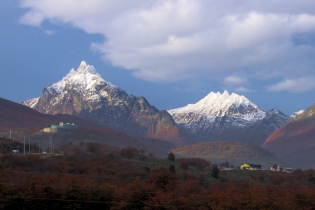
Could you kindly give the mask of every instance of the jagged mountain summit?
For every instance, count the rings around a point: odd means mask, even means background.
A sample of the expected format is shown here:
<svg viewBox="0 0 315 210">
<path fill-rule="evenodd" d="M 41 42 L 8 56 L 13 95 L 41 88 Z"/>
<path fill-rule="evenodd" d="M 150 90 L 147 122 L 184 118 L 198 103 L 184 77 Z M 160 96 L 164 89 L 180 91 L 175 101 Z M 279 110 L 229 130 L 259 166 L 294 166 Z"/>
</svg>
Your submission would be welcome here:
<svg viewBox="0 0 315 210">
<path fill-rule="evenodd" d="M 89 65 L 83 60 L 77 70 L 71 69 L 69 73 L 61 80 L 48 87 L 44 88 L 40 97 L 31 99 L 22 103 L 22 104 L 30 107 L 42 113 L 49 114 L 66 114 L 73 115 L 95 122 L 105 125 L 132 135 L 171 140 L 175 143 L 181 144 L 182 139 L 180 129 L 166 110 L 159 111 L 156 107 L 150 105 L 144 97 L 138 97 L 129 95 L 120 88 L 104 80 L 93 66 Z"/>
<path fill-rule="evenodd" d="M 199 101 L 195 104 L 189 104 L 185 107 L 169 110 L 168 112 L 175 116 L 182 114 L 189 113 L 200 115 L 204 116 L 210 119 L 214 120 L 215 117 L 232 116 L 239 117 L 247 121 L 252 120 L 256 120 L 261 119 L 265 117 L 265 112 L 256 105 L 243 96 L 238 95 L 234 93 L 230 94 L 225 90 L 222 95 L 219 91 L 218 93 L 211 92 L 204 98 Z"/>
<path fill-rule="evenodd" d="M 83 60 L 77 70 L 71 69 L 69 73 L 63 78 L 58 82 L 44 89 L 41 97 L 31 99 L 27 101 L 21 103 L 32 108 L 39 109 L 40 112 L 50 114 L 55 114 L 61 111 L 54 109 L 50 109 L 58 104 L 58 99 L 59 101 L 66 96 L 69 91 L 74 91 L 78 93 L 85 101 L 100 101 L 108 96 L 108 90 L 119 91 L 120 89 L 108 82 L 101 78 L 100 74 L 97 73 L 94 67 L 89 65 Z M 73 111 L 79 110 L 80 103 L 74 101 L 73 105 L 75 109 L 66 109 L 62 111 L 66 114 L 73 114 Z M 49 101 L 50 105 L 48 106 L 41 106 L 44 101 Z M 119 101 L 113 102 L 118 103 Z"/>
<path fill-rule="evenodd" d="M 248 100 L 245 96 L 236 94 L 234 93 L 230 94 L 226 90 L 222 94 L 219 92 L 215 93 L 213 92 L 209 93 L 206 97 L 194 104 L 188 104 L 187 106 L 167 111 L 174 117 L 175 122 L 184 127 L 191 137 L 199 141 L 219 141 L 246 142 L 261 146 L 266 138 L 274 131 L 290 120 L 291 118 L 276 109 L 271 110 L 267 112 Z"/>
</svg>

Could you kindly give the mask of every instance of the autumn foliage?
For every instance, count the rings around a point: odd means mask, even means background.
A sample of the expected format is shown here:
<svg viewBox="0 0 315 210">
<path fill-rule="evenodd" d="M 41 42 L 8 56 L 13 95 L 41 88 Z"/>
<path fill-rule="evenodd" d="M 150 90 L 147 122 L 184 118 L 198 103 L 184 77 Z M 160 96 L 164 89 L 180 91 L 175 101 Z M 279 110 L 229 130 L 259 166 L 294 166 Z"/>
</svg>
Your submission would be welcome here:
<svg viewBox="0 0 315 210">
<path fill-rule="evenodd" d="M 306 171 L 298 170 L 291 174 L 272 172 L 253 172 L 249 180 L 237 179 L 232 179 L 229 173 L 236 173 L 240 177 L 248 172 L 225 172 L 219 173 L 219 179 L 211 178 L 212 169 L 207 162 L 201 159 L 185 159 L 177 160 L 171 163 L 176 170 L 169 170 L 170 161 L 164 160 L 167 165 L 154 165 L 153 162 L 162 163 L 160 159 L 148 156 L 131 147 L 116 151 L 99 143 L 86 142 L 79 146 L 67 145 L 67 152 L 62 155 L 47 156 L 31 155 L 21 156 L 5 155 L 0 157 L 0 209 L 146 209 L 312 209 L 315 205 L 315 187 L 314 183 L 315 171 L 311 169 Z M 186 162 L 189 167 L 183 171 L 180 167 L 182 161 Z"/>
</svg>

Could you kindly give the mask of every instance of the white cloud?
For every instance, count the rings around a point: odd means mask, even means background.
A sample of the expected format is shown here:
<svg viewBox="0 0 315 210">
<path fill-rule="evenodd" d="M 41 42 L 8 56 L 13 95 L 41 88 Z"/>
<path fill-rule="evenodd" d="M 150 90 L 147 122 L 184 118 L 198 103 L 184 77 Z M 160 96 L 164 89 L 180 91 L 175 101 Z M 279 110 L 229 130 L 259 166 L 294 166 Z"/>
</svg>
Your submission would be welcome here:
<svg viewBox="0 0 315 210">
<path fill-rule="evenodd" d="M 239 87 L 237 88 L 233 91 L 238 92 L 246 93 L 251 92 L 255 92 L 253 90 L 248 88 L 243 87 Z"/>
<path fill-rule="evenodd" d="M 288 91 L 297 93 L 301 92 L 305 92 L 310 91 L 315 89 L 315 78 L 313 77 L 300 77 L 302 78 L 294 79 L 285 79 L 284 81 L 280 82 L 277 84 L 269 86 L 268 89 L 270 91 Z"/>
<path fill-rule="evenodd" d="M 51 35 L 55 34 L 55 31 L 51 30 L 44 30 L 44 33 L 48 34 L 46 35 Z"/>
<path fill-rule="evenodd" d="M 44 20 L 70 24 L 89 33 L 100 34 L 104 36 L 104 43 L 92 43 L 91 48 L 102 53 L 104 58 L 114 65 L 133 71 L 134 76 L 146 80 L 158 82 L 170 82 L 194 78 L 224 79 L 224 83 L 237 86 L 243 85 L 246 80 L 228 75 L 234 75 L 241 71 L 245 72 L 248 77 L 259 79 L 266 79 L 278 77 L 288 77 L 297 78 L 314 71 L 315 46 L 308 44 L 299 45 L 293 42 L 293 37 L 302 33 L 315 34 L 315 5 L 314 1 L 302 0 L 257 1 L 247 0 L 242 1 L 188 0 L 106 0 L 85 0 L 80 1 L 68 0 L 22 0 L 21 7 L 29 9 L 20 19 L 21 23 L 39 27 Z"/>
<path fill-rule="evenodd" d="M 236 86 L 241 85 L 247 82 L 247 79 L 244 77 L 239 76 L 235 75 L 231 75 L 233 76 L 229 76 L 225 77 L 224 81 L 226 85 L 232 86 Z"/>
</svg>

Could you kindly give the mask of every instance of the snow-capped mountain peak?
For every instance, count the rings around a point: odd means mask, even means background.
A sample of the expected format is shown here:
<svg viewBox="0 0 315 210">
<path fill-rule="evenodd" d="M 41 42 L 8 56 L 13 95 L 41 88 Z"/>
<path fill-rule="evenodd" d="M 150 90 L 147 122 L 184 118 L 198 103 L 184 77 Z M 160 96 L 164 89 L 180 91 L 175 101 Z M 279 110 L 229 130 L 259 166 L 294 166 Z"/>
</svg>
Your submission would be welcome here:
<svg viewBox="0 0 315 210">
<path fill-rule="evenodd" d="M 188 134 L 199 141 L 216 141 L 224 139 L 226 141 L 242 141 L 251 142 L 257 145 L 262 145 L 267 136 L 276 129 L 280 128 L 285 123 L 291 119 L 276 109 L 271 110 L 267 112 L 262 109 L 250 101 L 245 96 L 234 93 L 229 94 L 227 90 L 222 93 L 218 92 L 211 92 L 206 96 L 195 104 L 189 104 L 184 107 L 173 109 L 168 111 L 171 115 L 177 124 L 185 128 Z"/>
<path fill-rule="evenodd" d="M 292 119 L 303 113 L 305 110 L 301 110 L 296 112 L 295 112 L 289 116 L 292 118 Z"/>
<path fill-rule="evenodd" d="M 88 65 L 85 61 L 82 61 L 79 66 L 77 70 L 72 68 L 66 76 L 59 81 L 44 89 L 43 94 L 48 99 L 47 103 L 57 104 L 61 101 L 68 100 L 69 92 L 75 92 L 81 96 L 85 101 L 91 101 L 98 102 L 108 97 L 108 91 L 117 91 L 121 89 L 104 80 L 101 76 L 95 69 L 92 65 Z M 36 109 L 38 105 L 40 97 L 21 102 L 25 105 Z"/>
<path fill-rule="evenodd" d="M 80 64 L 80 65 L 77 70 L 78 73 L 85 74 L 89 74 L 87 73 L 94 74 L 100 76 L 95 69 L 94 66 L 90 65 L 89 65 L 84 61 L 83 60 Z"/>
<path fill-rule="evenodd" d="M 112 88 L 113 88 L 117 87 L 110 83 L 105 81 L 92 65 L 89 65 L 84 61 L 83 60 L 77 70 L 71 69 L 69 73 L 63 78 L 58 82 L 49 87 L 47 87 L 47 89 L 51 94 L 53 90 L 57 93 L 60 93 L 64 91 L 65 87 L 68 85 L 74 86 L 78 86 L 81 90 L 82 91 L 92 89 L 99 85 L 106 84 Z"/>
<path fill-rule="evenodd" d="M 246 114 L 253 111 L 257 111 L 262 110 L 258 106 L 248 100 L 245 96 L 234 93 L 230 94 L 225 90 L 222 94 L 219 92 L 215 93 L 211 92 L 205 97 L 196 103 L 194 104 L 188 104 L 187 106 L 175 109 L 169 110 L 170 114 L 189 113 L 200 114 L 206 116 L 222 116 L 231 115 Z"/>
</svg>

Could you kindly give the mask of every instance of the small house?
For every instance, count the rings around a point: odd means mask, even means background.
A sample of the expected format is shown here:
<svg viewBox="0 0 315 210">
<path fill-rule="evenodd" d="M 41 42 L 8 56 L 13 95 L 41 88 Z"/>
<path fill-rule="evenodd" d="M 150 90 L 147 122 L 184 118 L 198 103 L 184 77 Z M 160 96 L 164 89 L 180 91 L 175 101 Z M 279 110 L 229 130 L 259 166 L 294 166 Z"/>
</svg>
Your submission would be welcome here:
<svg viewBox="0 0 315 210">
<path fill-rule="evenodd" d="M 59 125 L 51 125 L 51 127 L 44 128 L 43 131 L 46 132 L 57 132 L 70 130 L 74 130 L 78 129 L 78 126 L 76 124 L 72 123 L 73 124 L 61 122 L 60 121 Z"/>
<path fill-rule="evenodd" d="M 12 154 L 16 155 L 20 154 L 19 150 L 14 150 L 13 149 Z"/>
</svg>

